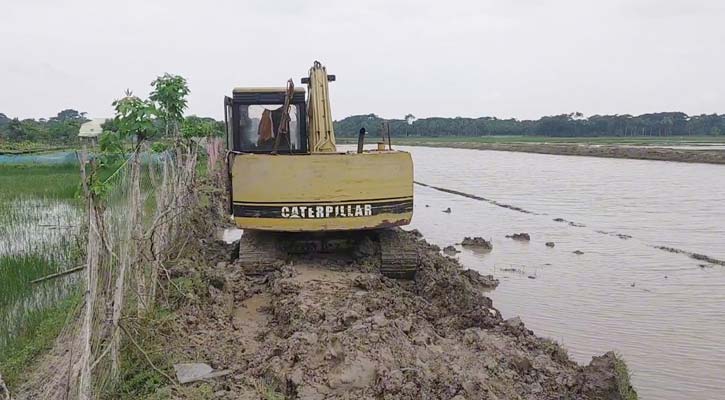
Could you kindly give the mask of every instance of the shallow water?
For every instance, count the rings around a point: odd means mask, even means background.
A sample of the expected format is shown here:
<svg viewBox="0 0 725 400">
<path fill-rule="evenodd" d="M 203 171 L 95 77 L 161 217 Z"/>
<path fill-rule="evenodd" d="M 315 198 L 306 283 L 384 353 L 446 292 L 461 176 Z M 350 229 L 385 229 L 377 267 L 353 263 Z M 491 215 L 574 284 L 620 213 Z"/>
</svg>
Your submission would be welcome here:
<svg viewBox="0 0 725 400">
<path fill-rule="evenodd" d="M 623 355 L 633 372 L 633 381 L 642 399 L 725 399 L 725 267 L 692 259 L 686 255 L 666 252 L 652 246 L 667 246 L 725 261 L 725 166 L 654 161 L 579 157 L 457 149 L 406 147 L 414 155 L 416 181 L 489 199 L 489 203 L 416 185 L 416 201 L 413 225 L 430 241 L 443 247 L 460 241 L 464 236 L 482 236 L 493 241 L 494 249 L 488 253 L 465 250 L 457 256 L 466 266 L 499 278 L 502 284 L 490 294 L 505 318 L 520 315 L 530 329 L 561 342 L 577 361 L 587 363 L 592 356 L 614 349 Z M 517 242 L 504 237 L 515 232 L 530 232 L 531 242 Z M 533 212 L 528 214 L 500 206 L 511 205 Z M 551 249 L 544 244 L 550 240 L 557 245 Z M 630 235 L 631 239 L 621 239 L 617 234 Z M 450 214 L 441 211 L 450 207 Z"/>
<path fill-rule="evenodd" d="M 21 197 L 10 200 L 0 198 L 0 259 L 7 261 L 0 264 L 0 274 L 4 279 L 0 283 L 0 347 L 6 346 L 8 340 L 25 326 L 29 315 L 46 309 L 58 303 L 75 290 L 80 274 L 72 274 L 36 284 L 29 283 L 31 279 L 39 278 L 38 274 L 45 275 L 78 266 L 77 254 L 72 250 L 76 248 L 75 236 L 79 230 L 81 209 L 60 199 Z M 24 271 L 1 271 L 8 266 L 23 265 L 31 269 Z M 32 261 L 27 264 L 17 264 L 29 257 Z"/>
</svg>

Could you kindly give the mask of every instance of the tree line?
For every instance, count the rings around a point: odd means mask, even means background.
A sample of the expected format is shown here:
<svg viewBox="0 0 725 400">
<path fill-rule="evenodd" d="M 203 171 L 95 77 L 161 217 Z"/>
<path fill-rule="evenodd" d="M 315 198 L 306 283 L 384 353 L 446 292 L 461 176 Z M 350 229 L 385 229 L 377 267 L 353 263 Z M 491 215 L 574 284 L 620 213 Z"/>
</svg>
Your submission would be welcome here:
<svg viewBox="0 0 725 400">
<path fill-rule="evenodd" d="M 83 112 L 71 109 L 66 109 L 61 111 L 55 116 L 49 118 L 31 119 L 25 119 L 11 118 L 0 112 L 0 143 L 5 141 L 10 142 L 22 142 L 26 141 L 47 143 L 52 144 L 61 144 L 72 143 L 76 138 L 81 124 L 88 120 Z"/>
<path fill-rule="evenodd" d="M 49 118 L 27 119 L 10 118 L 5 113 L 0 113 L 0 143 L 10 143 L 31 142 L 58 145 L 71 145 L 77 143 L 80 126 L 85 122 L 89 121 L 85 113 L 72 109 L 66 109 L 61 111 L 55 116 Z M 190 137 L 210 136 L 221 136 L 224 131 L 224 123 L 211 118 L 192 115 L 183 117 L 183 121 L 178 128 L 183 134 Z M 154 119 L 149 129 L 164 136 L 169 136 L 169 127 L 164 116 Z M 102 125 L 105 132 L 118 132 L 117 120 L 109 119 Z"/>
<path fill-rule="evenodd" d="M 480 136 L 503 135 L 568 137 L 613 136 L 678 136 L 701 135 L 725 135 L 725 114 L 705 114 L 690 116 L 681 112 L 662 112 L 637 115 L 597 115 L 585 117 L 580 113 L 574 113 L 543 117 L 537 120 L 500 119 L 495 117 L 465 118 L 461 117 L 449 118 L 436 117 L 416 119 L 411 113 L 400 119 L 383 119 L 375 114 L 355 115 L 334 122 L 336 134 L 342 136 L 355 137 L 363 126 L 370 134 L 379 134 L 384 122 L 388 124 L 392 136 Z M 86 113 L 66 108 L 51 118 L 25 119 L 11 118 L 0 112 L 0 142 L 22 142 L 26 141 L 53 144 L 74 144 L 80 127 L 87 120 Z M 186 116 L 179 129 L 183 133 L 191 136 L 212 135 L 223 135 L 224 123 L 208 117 Z M 164 118 L 157 118 L 152 129 L 166 134 L 169 128 L 164 122 Z M 104 125 L 104 130 L 117 131 L 112 119 Z"/>
<path fill-rule="evenodd" d="M 474 136 L 509 135 L 567 137 L 618 136 L 678 136 L 701 135 L 725 135 L 725 114 L 706 114 L 691 116 L 681 112 L 661 112 L 638 115 L 597 115 L 585 117 L 580 113 L 574 113 L 543 117 L 537 120 L 500 119 L 493 117 L 467 118 L 460 117 L 450 118 L 433 117 L 417 119 L 410 113 L 401 119 L 384 119 L 374 114 L 351 116 L 335 122 L 336 134 L 342 136 L 357 136 L 360 129 L 364 127 L 370 134 L 379 134 L 385 121 L 389 126 L 391 136 L 425 136 L 429 137 L 448 136 Z"/>
</svg>

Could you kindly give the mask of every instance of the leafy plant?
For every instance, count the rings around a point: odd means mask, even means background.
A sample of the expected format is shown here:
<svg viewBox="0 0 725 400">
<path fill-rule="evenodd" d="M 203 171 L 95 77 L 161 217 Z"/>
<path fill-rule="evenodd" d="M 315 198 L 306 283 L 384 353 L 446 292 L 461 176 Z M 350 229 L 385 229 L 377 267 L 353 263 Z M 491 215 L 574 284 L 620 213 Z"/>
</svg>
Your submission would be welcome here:
<svg viewBox="0 0 725 400">
<path fill-rule="evenodd" d="M 180 125 L 183 120 L 183 114 L 187 107 L 187 103 L 186 96 L 190 93 L 186 79 L 181 76 L 167 73 L 155 79 L 151 84 L 154 88 L 150 95 L 150 99 L 158 104 L 159 118 L 165 123 L 165 134 L 168 136 L 171 132 L 176 137 L 179 131 Z"/>
<path fill-rule="evenodd" d="M 99 146 L 102 156 L 108 157 L 108 161 L 115 161 L 117 158 L 125 156 L 126 150 L 122 139 L 118 132 L 105 131 L 100 135 L 99 142 Z"/>
<path fill-rule="evenodd" d="M 153 142 L 150 147 L 153 152 L 158 153 L 162 153 L 167 150 L 168 150 L 170 146 L 169 145 L 168 143 L 158 142 Z"/>
<path fill-rule="evenodd" d="M 183 138 L 220 136 L 223 134 L 223 124 L 222 124 L 215 120 L 210 118 L 204 118 L 193 115 L 185 118 L 182 125 L 181 131 Z"/>
<path fill-rule="evenodd" d="M 153 103 L 147 100 L 143 100 L 138 97 L 133 95 L 131 91 L 126 91 L 125 97 L 112 103 L 116 111 L 116 115 L 115 119 L 119 134 L 121 138 L 127 138 L 135 136 L 139 142 L 147 139 L 153 136 L 156 132 L 154 121 L 158 111 Z"/>
</svg>

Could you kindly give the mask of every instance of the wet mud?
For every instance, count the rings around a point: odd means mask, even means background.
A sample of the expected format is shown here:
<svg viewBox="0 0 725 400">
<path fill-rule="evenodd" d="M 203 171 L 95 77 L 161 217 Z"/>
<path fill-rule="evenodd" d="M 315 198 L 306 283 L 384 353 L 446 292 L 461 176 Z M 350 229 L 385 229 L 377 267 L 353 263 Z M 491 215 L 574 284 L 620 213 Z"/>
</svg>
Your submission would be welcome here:
<svg viewBox="0 0 725 400">
<path fill-rule="evenodd" d="M 531 238 L 529 234 L 524 232 L 522 233 L 515 233 L 510 235 L 506 235 L 506 238 L 509 238 L 518 241 L 525 241 L 527 242 L 531 240 Z"/>
<path fill-rule="evenodd" d="M 570 226 L 575 227 L 586 227 L 586 225 L 579 223 L 571 221 L 561 218 L 554 218 L 553 221 L 556 222 L 566 223 Z"/>
<path fill-rule="evenodd" d="M 617 374 L 617 357 L 611 352 L 593 359 L 589 365 L 581 366 L 570 360 L 565 350 L 554 341 L 538 337 L 517 317 L 505 320 L 485 294 L 499 283 L 494 278 L 462 267 L 456 260 L 441 255 L 438 249 L 411 233 L 407 240 L 414 241 L 421 254 L 421 266 L 414 281 L 390 280 L 375 271 L 379 262 L 374 257 L 354 256 L 301 256 L 270 271 L 253 272 L 255 267 L 229 261 L 227 250 L 221 247 L 216 257 L 195 260 L 197 267 L 180 269 L 181 278 L 201 282 L 176 310 L 176 326 L 169 344 L 174 360 L 206 362 L 215 369 L 232 370 L 231 374 L 206 383 L 219 399 L 256 399 L 272 392 L 291 399 L 443 399 L 516 398 L 539 399 L 564 398 L 589 399 L 619 399 L 623 383 Z"/>
<path fill-rule="evenodd" d="M 493 245 L 491 241 L 488 241 L 479 236 L 471 238 L 472 237 L 465 237 L 460 244 L 464 247 L 476 248 L 485 250 L 489 250 L 493 249 Z"/>
<path fill-rule="evenodd" d="M 666 246 L 651 246 L 657 249 L 672 253 L 685 255 L 695 260 L 702 261 L 712 264 L 716 265 L 725 266 L 725 261 L 721 260 L 702 254 L 691 252 L 684 250 L 679 249 Z"/>
</svg>

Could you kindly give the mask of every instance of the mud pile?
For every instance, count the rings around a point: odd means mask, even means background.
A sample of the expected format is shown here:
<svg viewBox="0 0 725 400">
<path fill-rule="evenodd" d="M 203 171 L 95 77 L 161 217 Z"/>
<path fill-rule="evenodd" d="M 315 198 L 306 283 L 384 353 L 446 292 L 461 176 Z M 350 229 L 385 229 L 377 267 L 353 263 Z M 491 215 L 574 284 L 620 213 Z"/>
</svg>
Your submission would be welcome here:
<svg viewBox="0 0 725 400">
<path fill-rule="evenodd" d="M 233 373 L 212 381 L 214 399 L 247 399 L 270 398 L 270 393 L 293 399 L 504 399 L 515 398 L 538 399 L 566 398 L 585 399 L 619 399 L 621 392 L 615 366 L 618 361 L 612 352 L 596 358 L 585 368 L 568 359 L 567 352 L 553 341 L 536 337 L 517 317 L 504 321 L 485 293 L 499 283 L 494 279 L 462 268 L 456 260 L 440 255 L 439 249 L 410 234 L 408 239 L 416 242 L 423 255 L 422 267 L 414 281 L 398 281 L 385 278 L 375 272 L 375 256 L 301 257 L 272 271 L 256 271 L 226 259 L 229 249 L 222 248 L 204 265 L 180 266 L 172 271 L 181 279 L 197 283 L 193 295 L 184 297 L 176 311 L 176 327 L 169 346 L 174 360 L 207 362 L 216 369 L 229 369 Z"/>
<path fill-rule="evenodd" d="M 461 246 L 466 247 L 473 247 L 490 250 L 494 247 L 491 242 L 486 240 L 481 237 L 464 237 L 461 243 Z"/>
<path fill-rule="evenodd" d="M 529 234 L 524 232 L 525 233 L 515 233 L 510 235 L 506 235 L 506 238 L 509 238 L 514 240 L 523 241 L 530 241 L 531 239 Z"/>
</svg>

